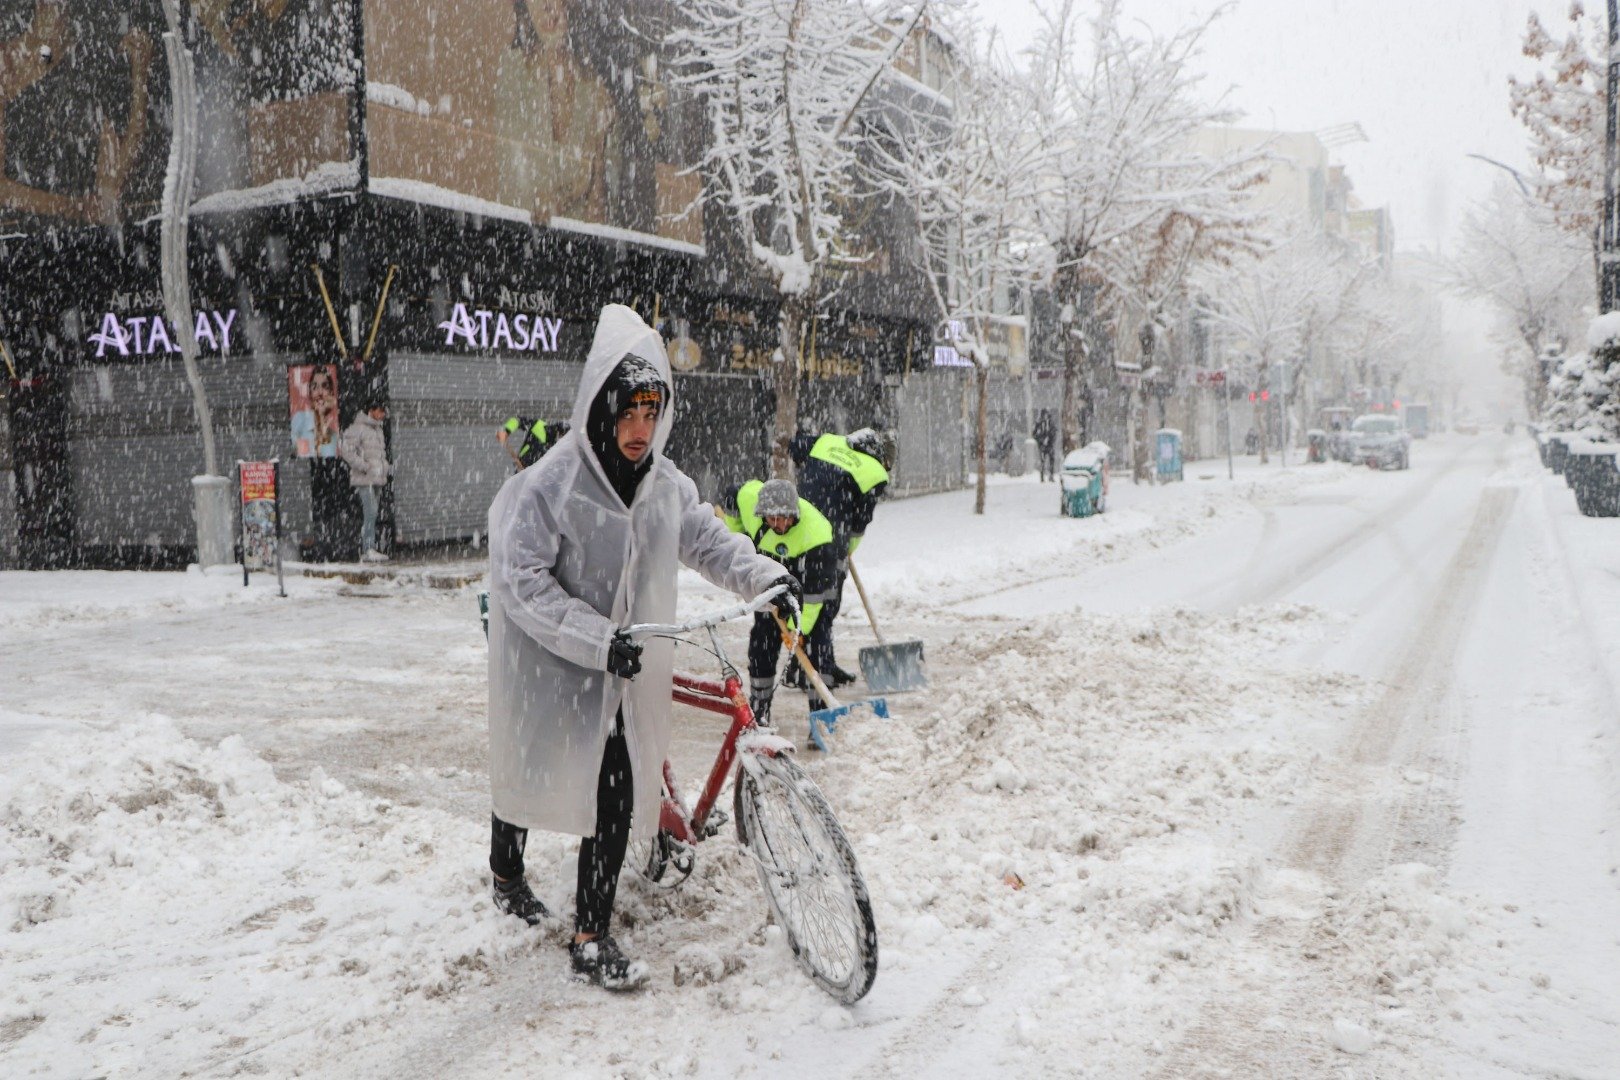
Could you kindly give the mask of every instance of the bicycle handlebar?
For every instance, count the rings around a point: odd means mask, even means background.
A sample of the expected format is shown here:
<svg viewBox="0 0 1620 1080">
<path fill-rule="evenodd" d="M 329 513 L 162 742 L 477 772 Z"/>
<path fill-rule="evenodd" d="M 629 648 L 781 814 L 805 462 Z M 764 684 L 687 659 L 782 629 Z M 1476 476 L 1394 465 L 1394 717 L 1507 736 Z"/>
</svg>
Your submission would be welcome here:
<svg viewBox="0 0 1620 1080">
<path fill-rule="evenodd" d="M 749 600 L 681 623 L 669 624 L 634 624 L 625 628 L 624 633 L 633 638 L 638 637 L 679 635 L 714 626 L 764 610 L 780 595 L 789 588 L 784 584 L 775 587 Z"/>
</svg>

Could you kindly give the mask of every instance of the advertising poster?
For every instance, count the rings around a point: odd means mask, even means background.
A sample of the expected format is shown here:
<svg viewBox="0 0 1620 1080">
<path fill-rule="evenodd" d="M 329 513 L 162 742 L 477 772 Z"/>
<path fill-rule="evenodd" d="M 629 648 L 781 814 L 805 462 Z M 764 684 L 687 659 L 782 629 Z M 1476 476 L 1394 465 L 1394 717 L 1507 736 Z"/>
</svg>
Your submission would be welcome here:
<svg viewBox="0 0 1620 1080">
<path fill-rule="evenodd" d="M 278 545 L 277 463 L 273 461 L 238 462 L 241 505 L 243 571 L 266 571 L 276 566 Z"/>
<path fill-rule="evenodd" d="M 336 364 L 292 366 L 288 368 L 288 386 L 291 440 L 297 458 L 336 457 L 340 432 L 337 387 L 338 373 Z"/>
</svg>

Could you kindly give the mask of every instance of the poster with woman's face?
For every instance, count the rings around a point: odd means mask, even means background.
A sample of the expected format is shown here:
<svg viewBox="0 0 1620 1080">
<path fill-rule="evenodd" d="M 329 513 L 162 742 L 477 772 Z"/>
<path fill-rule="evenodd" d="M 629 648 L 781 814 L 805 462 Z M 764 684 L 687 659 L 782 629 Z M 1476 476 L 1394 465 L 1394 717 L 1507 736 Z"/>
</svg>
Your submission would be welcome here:
<svg viewBox="0 0 1620 1080">
<path fill-rule="evenodd" d="M 292 366 L 288 368 L 288 390 L 292 440 L 297 458 L 335 457 L 340 432 L 337 391 L 337 366 L 333 364 Z"/>
</svg>

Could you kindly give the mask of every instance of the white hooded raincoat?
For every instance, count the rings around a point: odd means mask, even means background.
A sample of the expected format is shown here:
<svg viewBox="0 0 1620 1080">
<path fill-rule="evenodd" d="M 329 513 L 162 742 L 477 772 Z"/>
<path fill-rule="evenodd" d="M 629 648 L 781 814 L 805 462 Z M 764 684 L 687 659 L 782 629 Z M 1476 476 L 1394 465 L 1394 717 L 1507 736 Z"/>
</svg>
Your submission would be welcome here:
<svg viewBox="0 0 1620 1080">
<path fill-rule="evenodd" d="M 607 674 L 605 667 L 611 635 L 631 623 L 675 620 L 677 561 L 693 568 L 717 586 L 745 596 L 757 595 L 783 573 L 780 565 L 754 552 L 746 538 L 730 532 L 699 497 L 694 483 L 662 455 L 673 417 L 673 400 L 666 402 L 655 427 L 651 461 L 628 510 L 615 492 L 588 440 L 590 406 L 620 361 L 629 353 L 652 363 L 673 395 L 673 383 L 662 339 L 628 307 L 611 304 L 603 309 L 581 379 L 568 432 L 541 461 L 507 480 L 491 505 L 489 527 L 491 563 L 489 667 L 490 767 L 494 813 L 511 824 L 584 836 L 594 833 L 599 766 L 621 702 L 635 787 L 634 834 L 648 837 L 657 827 L 662 769 L 670 740 L 673 643 L 664 639 L 645 640 L 641 673 L 629 682 Z"/>
</svg>

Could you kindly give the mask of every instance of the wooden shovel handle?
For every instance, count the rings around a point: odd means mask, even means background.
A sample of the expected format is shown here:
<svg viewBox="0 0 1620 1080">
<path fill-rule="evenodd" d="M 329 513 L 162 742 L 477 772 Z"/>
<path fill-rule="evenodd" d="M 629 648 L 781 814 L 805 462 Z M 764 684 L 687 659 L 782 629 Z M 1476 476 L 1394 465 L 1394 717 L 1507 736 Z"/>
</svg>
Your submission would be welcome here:
<svg viewBox="0 0 1620 1080">
<path fill-rule="evenodd" d="M 826 686 L 804 652 L 802 647 L 779 614 L 773 610 L 772 616 L 779 628 L 784 645 L 793 652 L 811 685 L 826 704 L 826 708 L 839 708 L 841 705 Z"/>
<path fill-rule="evenodd" d="M 879 646 L 883 646 L 885 642 L 878 628 L 873 610 L 856 569 L 852 554 L 848 559 L 849 574 L 856 587 L 873 630 L 874 635 Z"/>
</svg>

